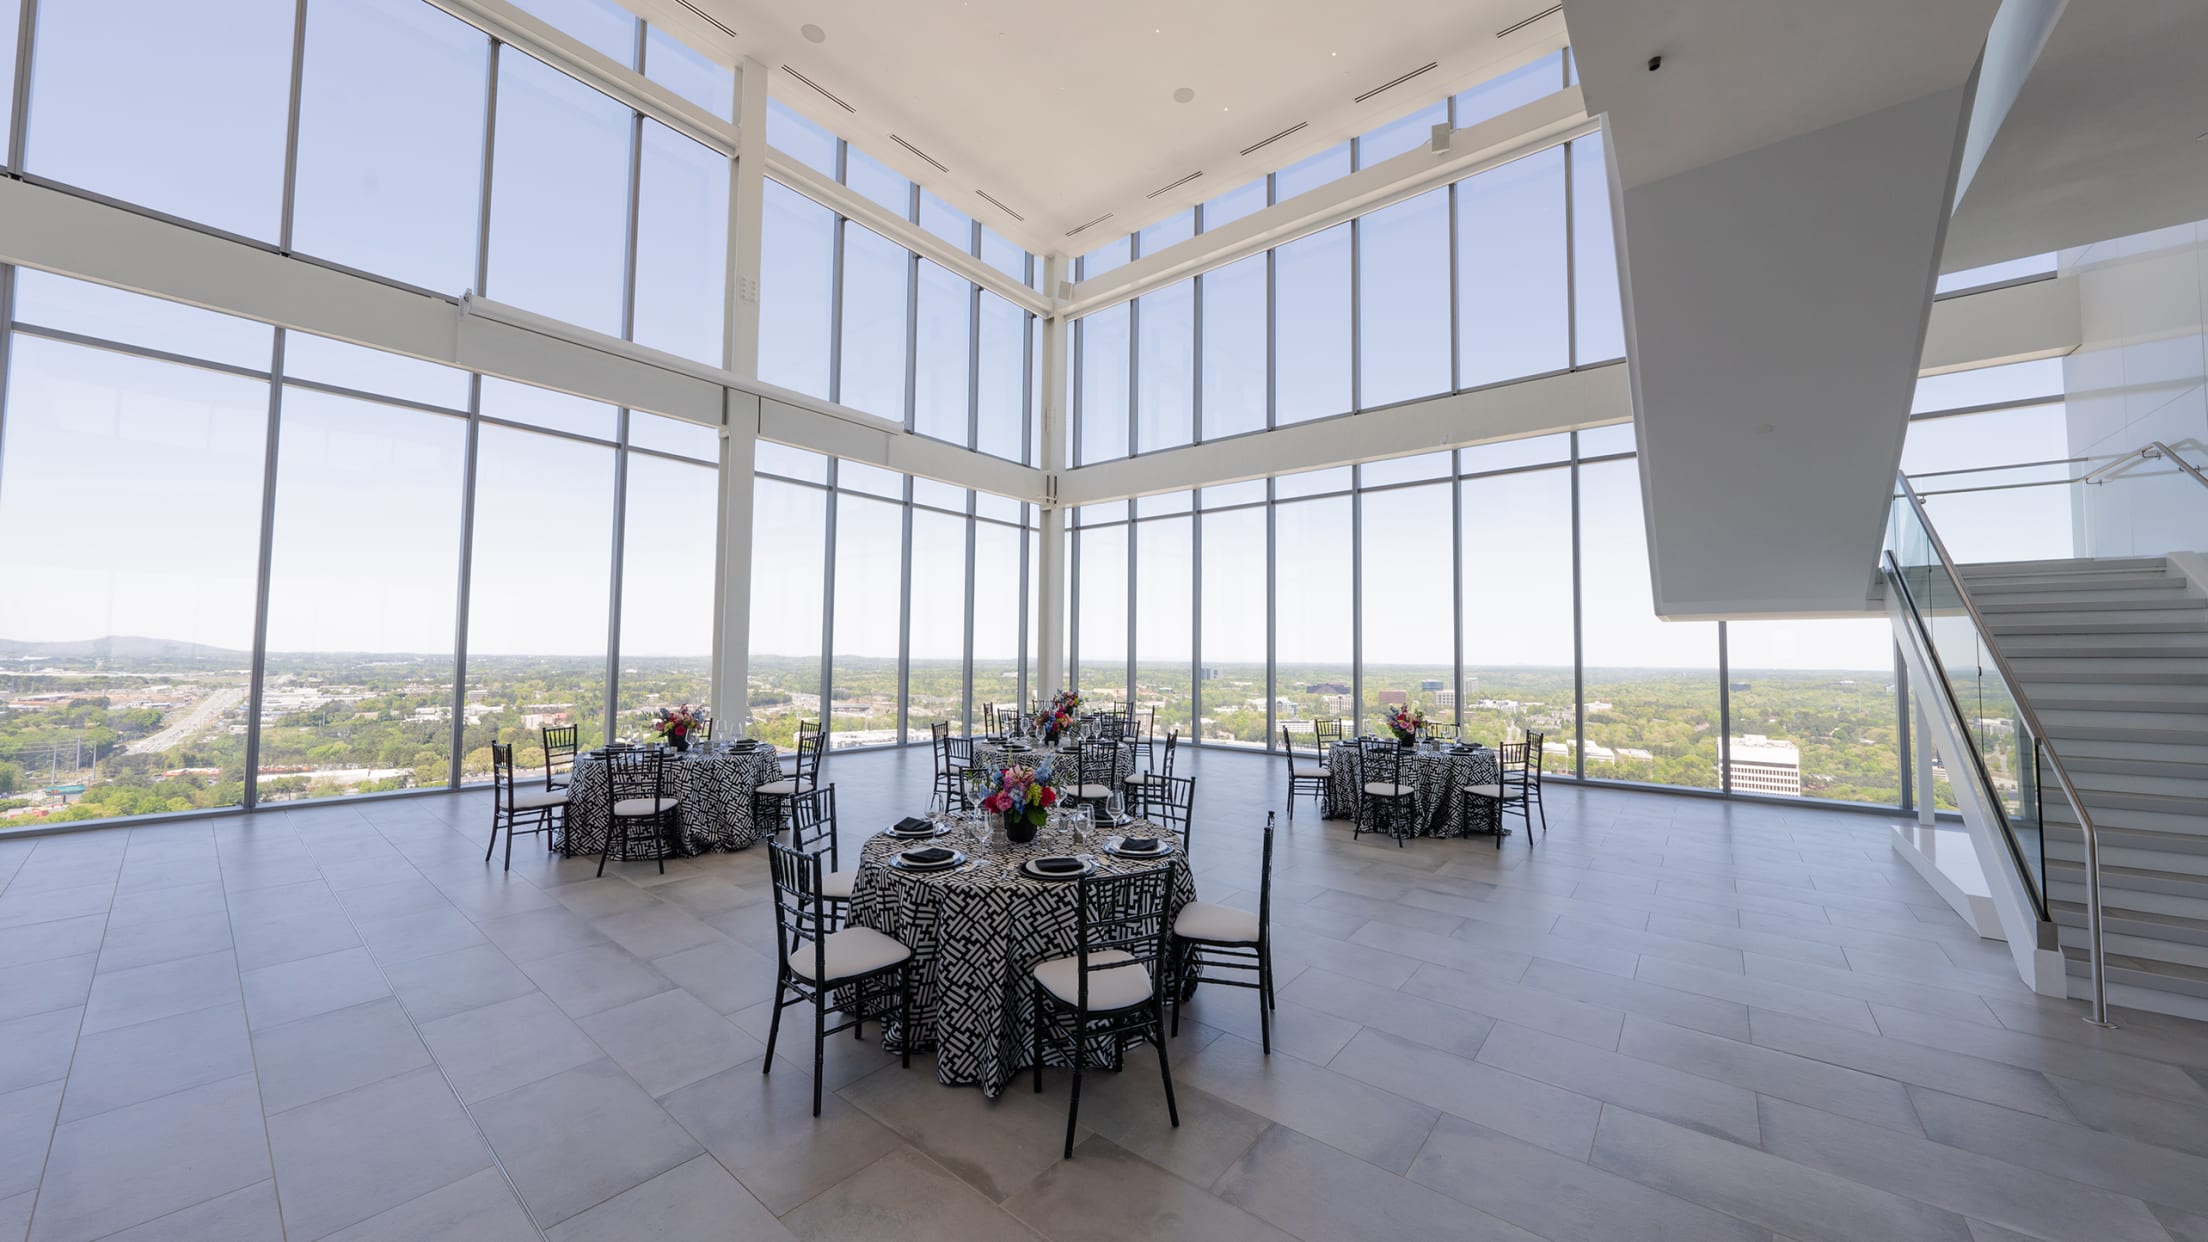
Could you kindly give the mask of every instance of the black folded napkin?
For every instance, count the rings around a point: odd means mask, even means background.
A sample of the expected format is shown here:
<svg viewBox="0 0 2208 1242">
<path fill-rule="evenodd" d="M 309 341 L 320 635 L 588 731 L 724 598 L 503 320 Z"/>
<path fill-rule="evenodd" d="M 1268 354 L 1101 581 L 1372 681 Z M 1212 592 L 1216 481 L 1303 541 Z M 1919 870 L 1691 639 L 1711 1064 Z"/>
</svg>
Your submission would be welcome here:
<svg viewBox="0 0 2208 1242">
<path fill-rule="evenodd" d="M 1155 852 L 1159 846 L 1159 840 L 1155 838 L 1142 838 L 1130 837 L 1122 839 L 1121 848 L 1126 851 L 1140 853 Z"/>
<path fill-rule="evenodd" d="M 908 835 L 920 835 L 933 831 L 932 826 L 925 820 L 909 816 L 902 819 L 892 826 L 892 832 Z"/>
<path fill-rule="evenodd" d="M 1081 859 L 1072 857 L 1047 857 L 1033 860 L 1031 866 L 1036 872 L 1046 874 L 1069 874 L 1084 870 L 1085 864 Z"/>
<path fill-rule="evenodd" d="M 953 851 L 943 847 L 925 847 L 906 851 L 901 856 L 906 862 L 916 864 L 932 864 L 946 861 L 953 857 Z"/>
</svg>

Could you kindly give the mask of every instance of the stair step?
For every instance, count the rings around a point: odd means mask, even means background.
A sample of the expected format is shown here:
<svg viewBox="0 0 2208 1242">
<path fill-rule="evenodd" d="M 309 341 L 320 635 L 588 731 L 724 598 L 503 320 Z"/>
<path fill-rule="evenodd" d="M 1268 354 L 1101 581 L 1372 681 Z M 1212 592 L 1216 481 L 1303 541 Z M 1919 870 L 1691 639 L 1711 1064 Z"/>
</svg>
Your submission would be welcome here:
<svg viewBox="0 0 2208 1242">
<path fill-rule="evenodd" d="M 2208 968 L 2152 961 L 2129 956 L 2109 954 L 2107 958 L 2107 982 L 2112 985 L 2120 982 L 2208 999 Z M 2091 968 L 2089 957 L 2084 948 L 2064 945 L 2062 949 L 2071 976 L 2088 976 Z"/>
<path fill-rule="evenodd" d="M 2208 613 L 2173 609 L 2156 609 L 2102 614 L 2080 613 L 2042 614 L 1997 614 L 1988 617 L 1988 625 L 1996 638 L 2015 635 L 2200 634 Z"/>
<path fill-rule="evenodd" d="M 2062 756 L 2067 769 L 2074 778 L 2084 784 L 2088 777 L 2109 779 L 2142 778 L 2149 782 L 2172 781 L 2188 782 L 2197 781 L 2208 782 L 2208 763 L 2169 762 L 2118 756 L 2079 756 L 2065 752 Z M 2141 792 L 2158 792 L 2146 785 L 2139 785 Z"/>
<path fill-rule="evenodd" d="M 2108 901 L 2104 894 L 2103 911 L 2104 934 L 2113 933 L 2141 939 L 2160 939 L 2208 948 L 2208 919 L 2190 918 L 2125 908 Z M 2076 928 L 2082 933 L 2088 926 L 2086 907 L 2082 902 L 2050 900 L 2048 904 L 2051 919 L 2063 928 Z"/>
<path fill-rule="evenodd" d="M 2147 795 L 2086 794 L 2088 811 L 2105 844 L 2112 842 L 2112 834 L 2137 834 L 2173 841 L 2198 841 L 2200 852 L 2208 853 L 2208 816 L 2202 816 L 2198 800 L 2167 799 L 2163 802 L 2183 804 L 2187 809 L 2176 811 L 2107 805 L 2113 799 L 2130 801 Z M 2066 797 L 2052 784 L 2043 790 L 2041 801 L 2041 821 L 2050 828 L 2075 826 L 2076 820 Z M 2151 839 L 2138 842 L 2140 848 L 2187 849 L 2181 845 L 2156 845 Z"/>
<path fill-rule="evenodd" d="M 2069 658 L 2016 655 L 2010 644 L 2003 647 L 2003 653 L 2027 687 L 2046 682 L 2069 681 L 2122 684 L 2171 684 L 2208 685 L 2208 659 L 2100 658 Z"/>
<path fill-rule="evenodd" d="M 2112 894 L 2122 893 L 2126 902 L 2157 909 L 2185 909 L 2181 903 L 2195 902 L 2208 903 L 2208 876 L 2110 865 L 2104 861 L 2102 869 L 2103 901 L 2107 902 Z M 2070 900 L 2083 900 L 2085 875 L 2081 857 L 2061 857 L 2050 851 L 2045 863 L 2048 891 L 2053 894 L 2069 886 L 2073 891 Z M 2149 902 L 2148 895 L 2164 900 Z"/>
<path fill-rule="evenodd" d="M 1958 567 L 1965 574 L 2003 575 L 2084 572 L 2134 572 L 2146 569 L 2162 570 L 2166 565 L 2165 558 L 2157 556 L 2139 557 L 2044 559 L 1965 563 Z"/>
<path fill-rule="evenodd" d="M 2056 592 L 2154 589 L 2168 581 L 2185 582 L 2183 578 L 2173 578 L 2163 569 L 2122 572 L 2055 574 L 2027 576 L 1982 576 L 1964 572 L 1963 582 L 1974 598 L 2026 592 Z"/>
<path fill-rule="evenodd" d="M 2100 687 L 2074 682 L 2039 685 L 2026 678 L 2023 683 L 2034 705 L 2043 712 L 2050 710 L 2107 712 L 2137 711 L 2159 713 L 2191 713 L 2208 715 L 2208 686 L 2142 683 L 2109 685 Z"/>
<path fill-rule="evenodd" d="M 2087 737 L 2069 736 L 2057 740 L 2056 745 L 2066 764 L 2079 759 L 2101 758 L 2183 764 L 2208 763 L 2208 744 L 2173 742 L 2150 742 L 2134 740 L 2111 740 Z"/>
<path fill-rule="evenodd" d="M 2115 883 L 2104 871 L 2102 895 L 2105 907 L 2208 923 L 2208 896 L 2153 890 Z M 2046 890 L 2049 901 L 2061 901 L 2081 906 L 2087 897 L 2082 868 L 2069 863 L 2060 871 L 2050 862 Z"/>
<path fill-rule="evenodd" d="M 2200 607 L 2208 608 L 2208 600 L 2188 595 L 2186 581 L 2170 577 L 2166 586 L 2047 592 L 1995 592 L 1979 602 L 1980 610 L 1990 617 L 1996 614 L 2041 611 L 2112 610 Z"/>
<path fill-rule="evenodd" d="M 2208 659 L 2208 632 L 2060 636 L 2059 635 L 2019 635 L 2000 642 L 1999 647 L 2004 657 L 2011 659 L 2048 657 L 2069 659 L 2090 658 L 2113 658 L 2128 659 L 2149 658 Z"/>
<path fill-rule="evenodd" d="M 2186 799 L 2199 806 L 2208 807 L 2208 765 L 2159 765 L 2177 773 L 2190 772 L 2194 775 L 2167 775 L 2134 772 L 2126 773 L 2100 771 L 2082 767 L 2065 755 L 2065 767 L 2087 801 L 2089 807 L 2096 804 L 2099 797 L 2105 794 L 2139 793 Z"/>
<path fill-rule="evenodd" d="M 2069 738 L 2187 744 L 2208 744 L 2208 717 L 2189 717 L 2179 714 L 2138 710 L 2112 711 L 2076 711 L 2059 708 L 2045 708 L 2038 713 L 2060 754 L 2063 741 Z"/>
</svg>

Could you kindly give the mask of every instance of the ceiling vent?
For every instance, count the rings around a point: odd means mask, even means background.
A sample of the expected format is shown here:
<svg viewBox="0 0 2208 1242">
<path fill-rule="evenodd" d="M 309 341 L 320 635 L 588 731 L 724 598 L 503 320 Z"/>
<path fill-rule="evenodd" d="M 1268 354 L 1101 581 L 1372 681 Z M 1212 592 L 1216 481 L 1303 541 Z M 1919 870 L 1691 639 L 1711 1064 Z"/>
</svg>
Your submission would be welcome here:
<svg viewBox="0 0 2208 1242">
<path fill-rule="evenodd" d="M 856 114 L 856 108 L 785 63 L 781 68 L 802 83 L 848 112 Z"/>
<path fill-rule="evenodd" d="M 896 134 L 889 134 L 892 141 L 910 153 L 941 172 L 946 173 L 950 171 L 948 167 Z"/>
<path fill-rule="evenodd" d="M 1115 213 L 1108 212 L 1091 220 L 1066 231 L 1063 235 L 1070 238 L 1112 218 Z"/>
<path fill-rule="evenodd" d="M 739 37 L 737 31 L 689 0 L 675 0 L 681 7 L 733 40 Z"/>
<path fill-rule="evenodd" d="M 1504 38 L 1544 19 L 1561 13 L 1564 6 L 1560 3 L 1517 22 L 1497 32 L 1496 38 Z"/>
<path fill-rule="evenodd" d="M 991 195 L 984 191 L 977 190 L 976 194 L 980 197 L 1017 221 L 1024 221 L 1025 217 Z"/>
<path fill-rule="evenodd" d="M 1424 65 L 1363 93 L 1354 97 L 1353 102 L 1361 104 L 1393 88 L 1438 68 L 1438 62 L 1429 62 Z"/>
<path fill-rule="evenodd" d="M 1145 199 L 1154 199 L 1195 180 L 1204 174 L 1199 170 L 1183 177 L 1146 194 Z"/>
<path fill-rule="evenodd" d="M 1240 150 L 1239 155 L 1247 156 L 1271 144 L 1281 140 L 1307 128 L 1309 123 L 1303 122 L 1290 127 Z"/>
</svg>

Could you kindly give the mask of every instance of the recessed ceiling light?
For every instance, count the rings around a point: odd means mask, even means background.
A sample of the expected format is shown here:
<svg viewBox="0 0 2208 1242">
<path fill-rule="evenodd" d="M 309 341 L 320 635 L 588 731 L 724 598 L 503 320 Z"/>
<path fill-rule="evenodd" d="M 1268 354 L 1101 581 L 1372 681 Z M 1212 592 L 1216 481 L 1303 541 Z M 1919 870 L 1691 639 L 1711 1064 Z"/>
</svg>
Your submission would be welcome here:
<svg viewBox="0 0 2208 1242">
<path fill-rule="evenodd" d="M 1185 104 L 1192 101 L 1196 93 L 1190 88 L 1184 86 L 1175 90 L 1172 97 L 1177 102 Z"/>
<path fill-rule="evenodd" d="M 822 28 L 817 25 L 809 23 L 801 27 L 800 33 L 808 41 L 817 44 L 824 43 L 826 36 Z"/>
</svg>

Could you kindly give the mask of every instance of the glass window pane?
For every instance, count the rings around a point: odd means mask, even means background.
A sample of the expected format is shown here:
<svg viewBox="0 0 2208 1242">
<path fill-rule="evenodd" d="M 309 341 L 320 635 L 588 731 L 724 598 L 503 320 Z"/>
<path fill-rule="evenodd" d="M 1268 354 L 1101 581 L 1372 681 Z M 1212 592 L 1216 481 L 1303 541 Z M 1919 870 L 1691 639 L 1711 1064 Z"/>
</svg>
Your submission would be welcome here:
<svg viewBox="0 0 2208 1242">
<path fill-rule="evenodd" d="M 282 401 L 258 796 L 268 801 L 447 785 L 452 744 L 453 644 L 467 424 L 461 419 L 287 386 Z"/>
<path fill-rule="evenodd" d="M 517 6 L 625 67 L 635 68 L 636 17 L 614 0 L 516 0 Z"/>
<path fill-rule="evenodd" d="M 1274 494 L 1279 500 L 1349 490 L 1352 484 L 1352 468 L 1346 466 L 1281 476 L 1274 480 Z"/>
<path fill-rule="evenodd" d="M 82 705 L 33 703 L 0 717 L 0 758 L 86 788 L 82 794 L 36 794 L 29 806 L 0 811 L 0 823 L 52 822 L 238 805 L 243 798 L 243 724 L 252 643 L 262 474 L 267 441 L 268 393 L 266 382 L 16 334 L 7 378 L 5 439 L 0 444 L 0 530 L 16 533 L 0 547 L 0 637 L 17 646 L 11 672 L 83 676 L 121 674 L 112 692 Z M 83 513 L 88 495 L 96 498 L 97 519 L 57 523 L 56 515 Z"/>
<path fill-rule="evenodd" d="M 1266 424 L 1268 365 L 1266 338 L 1266 256 L 1259 253 L 1201 275 L 1202 295 L 1202 421 L 1205 440 L 1262 430 Z"/>
<path fill-rule="evenodd" d="M 881 205 L 900 220 L 910 220 L 912 215 L 911 195 L 912 183 L 882 163 L 853 146 L 846 144 L 844 182 L 851 189 Z"/>
<path fill-rule="evenodd" d="M 1456 238 L 1458 262 L 1459 387 L 1472 388 L 1569 367 L 1569 293 L 1566 233 L 1564 150 L 1552 148 L 1478 174 L 1456 185 Z"/>
<path fill-rule="evenodd" d="M 1448 100 L 1440 100 L 1427 107 L 1384 125 L 1359 137 L 1356 143 L 1357 168 L 1368 169 L 1388 159 L 1409 151 L 1429 148 L 1432 126 L 1449 122 Z"/>
<path fill-rule="evenodd" d="M 1266 674 L 1267 640 L 1263 624 L 1252 624 L 1267 595 L 1267 510 L 1261 507 L 1203 514 L 1202 519 L 1200 668 L 1198 672 L 1203 715 L 1195 734 L 1205 741 L 1263 748 L 1267 746 Z"/>
<path fill-rule="evenodd" d="M 1277 722 L 1325 717 L 1354 718 L 1351 572 L 1352 530 L 1350 499 L 1346 496 L 1276 505 L 1274 511 L 1277 564 L 1294 569 L 1277 575 L 1274 594 Z"/>
<path fill-rule="evenodd" d="M 1366 215 L 1358 221 L 1359 406 L 1369 409 L 1451 390 L 1450 289 L 1446 262 L 1437 262 L 1449 252 L 1449 194 L 1444 187 Z"/>
<path fill-rule="evenodd" d="M 1080 400 L 1076 411 L 1079 431 L 1079 465 L 1126 457 L 1128 449 L 1130 311 L 1125 303 L 1078 320 L 1075 325 Z"/>
<path fill-rule="evenodd" d="M 265 372 L 272 361 L 273 331 L 265 324 L 95 284 L 20 267 L 16 269 L 15 318 L 19 322 Z"/>
<path fill-rule="evenodd" d="M 1021 572 L 1024 561 L 1019 528 L 979 521 L 975 526 L 974 616 L 972 642 L 972 728 L 979 729 L 983 703 L 1015 705 L 1020 702 L 1018 678 L 1022 644 L 1020 625 L 1022 601 Z"/>
<path fill-rule="evenodd" d="M 908 301 L 911 253 L 862 227 L 845 222 L 839 403 L 901 423 L 906 417 L 906 380 Z"/>
<path fill-rule="evenodd" d="M 1130 261 L 1132 253 L 1132 238 L 1128 235 L 1123 235 L 1100 246 L 1080 259 L 1079 279 L 1090 279 L 1106 273 Z"/>
<path fill-rule="evenodd" d="M 817 453 L 760 440 L 755 445 L 755 467 L 757 471 L 817 483 L 825 483 L 827 474 L 827 458 Z"/>
<path fill-rule="evenodd" d="M 980 293 L 977 409 L 979 450 L 1013 461 L 1024 461 L 1024 448 L 1028 314 L 1013 303 L 985 290 Z"/>
<path fill-rule="evenodd" d="M 17 57 L 20 16 L 20 0 L 0 0 L 0 133 L 8 133 L 12 124 L 14 69 Z M 0 150 L 0 164 L 7 160 L 7 153 Z"/>
<path fill-rule="evenodd" d="M 1583 460 L 1615 453 L 1633 452 L 1636 446 L 1635 426 L 1631 421 L 1584 429 L 1576 433 L 1578 455 Z"/>
<path fill-rule="evenodd" d="M 1921 491 L 2063 479 L 2082 472 L 2088 467 L 2059 465 L 2028 467 L 1946 478 L 1915 477 L 1928 472 L 1969 469 L 2013 462 L 2058 461 L 2071 455 L 2066 404 L 2056 402 L 1910 421 L 1900 464 Z M 2041 559 L 2082 555 L 2075 544 L 2079 533 L 2068 487 L 2045 486 L 1925 496 L 1923 500 L 1949 551 L 1962 563 Z"/>
<path fill-rule="evenodd" d="M 837 137 L 829 131 L 789 108 L 778 100 L 770 97 L 767 102 L 766 133 L 768 144 L 832 180 L 837 176 Z"/>
<path fill-rule="evenodd" d="M 994 518 L 1005 522 L 1017 524 L 1022 521 L 1022 503 L 1011 498 L 977 491 L 974 496 L 976 515 L 983 518 Z"/>
<path fill-rule="evenodd" d="M 725 320 L 730 164 L 724 156 L 650 119 L 643 121 L 635 279 L 633 340 L 713 366 L 723 365 L 726 346 Z"/>
<path fill-rule="evenodd" d="M 1026 284 L 1028 277 L 1027 272 L 1028 254 L 1023 249 L 984 226 L 981 232 L 980 258 L 1016 282 Z"/>
<path fill-rule="evenodd" d="M 748 674 L 750 721 L 743 734 L 794 750 L 799 721 L 820 721 L 820 647 L 826 584 L 825 545 L 828 492 L 763 478 L 755 484 Z"/>
<path fill-rule="evenodd" d="M 1077 630 L 1074 637 L 1078 659 L 1075 682 L 1087 706 L 1126 702 L 1128 645 L 1128 525 L 1116 524 L 1077 531 L 1079 559 L 1074 569 L 1078 590 Z"/>
<path fill-rule="evenodd" d="M 1261 478 L 1240 482 L 1201 488 L 1201 503 L 1204 508 L 1219 508 L 1266 501 L 1267 495 L 1267 481 Z"/>
<path fill-rule="evenodd" d="M 1571 433 L 1558 433 L 1544 436 L 1527 437 L 1459 449 L 1460 472 L 1467 475 L 1526 466 L 1568 461 L 1572 454 Z"/>
<path fill-rule="evenodd" d="M 1712 789 L 1719 786 L 1719 699 L 1716 623 L 1659 621 L 1654 614 L 1637 462 L 1627 459 L 1580 466 L 1581 562 L 1586 776 Z"/>
<path fill-rule="evenodd" d="M 1191 443 L 1193 419 L 1194 315 L 1194 284 L 1186 280 L 1137 299 L 1139 329 L 1137 450 L 1145 453 Z"/>
<path fill-rule="evenodd" d="M 905 476 L 879 467 L 854 461 L 841 461 L 838 466 L 837 485 L 839 489 L 862 491 L 894 500 L 903 501 Z"/>
<path fill-rule="evenodd" d="M 466 371 L 300 332 L 286 333 L 283 366 L 285 379 L 309 380 L 464 412 L 468 409 L 470 377 Z"/>
<path fill-rule="evenodd" d="M 481 412 L 484 417 L 526 424 L 530 426 L 611 440 L 617 435 L 616 411 L 614 407 L 582 398 L 484 375 L 481 381 Z"/>
<path fill-rule="evenodd" d="M 1350 143 L 1345 141 L 1276 172 L 1273 176 L 1273 202 L 1279 203 L 1348 175 L 1351 170 Z"/>
<path fill-rule="evenodd" d="M 915 476 L 912 480 L 912 498 L 914 503 L 963 514 L 967 507 L 967 489 L 936 481 Z"/>
<path fill-rule="evenodd" d="M 479 432 L 466 668 L 468 713 L 463 760 L 463 779 L 486 780 L 492 771 L 491 741 L 514 742 L 519 762 L 529 750 L 541 751 L 541 727 L 573 724 L 585 748 L 609 739 L 605 719 L 608 623 L 614 507 L 614 449 L 510 428 L 483 426 Z M 556 594 L 549 594 L 546 570 L 531 549 L 541 550 L 548 521 L 560 558 Z M 547 497 L 557 497 L 556 509 L 547 511 Z"/>
<path fill-rule="evenodd" d="M 1459 93 L 1455 98 L 1452 125 L 1464 128 L 1498 116 L 1553 93 L 1563 88 L 1561 61 L 1564 53 L 1560 50 Z"/>
<path fill-rule="evenodd" d="M 1543 733 L 1546 769 L 1570 775 L 1575 731 L 1571 483 L 1570 469 L 1556 468 L 1466 480 L 1461 485 L 1461 552 L 1463 563 L 1463 697 L 1457 717 L 1468 738 L 1491 746 L 1524 739 L 1528 731 Z"/>
<path fill-rule="evenodd" d="M 1572 204 L 1574 297 L 1576 346 L 1574 363 L 1582 366 L 1624 356 L 1625 350 L 1603 137 L 1598 133 L 1567 143 L 1572 164 Z"/>
<path fill-rule="evenodd" d="M 1137 523 L 1135 527 L 1136 599 L 1136 658 L 1134 700 L 1139 706 L 1155 708 L 1155 729 L 1161 738 L 1171 729 L 1188 736 L 1191 726 L 1191 679 L 1193 604 L 1192 525 L 1186 516 Z"/>
<path fill-rule="evenodd" d="M 1728 759 L 1734 792 L 1790 795 L 1890 805 L 1900 802 L 1900 751 L 1891 626 L 1885 618 L 1846 620 L 1729 622 L 1726 627 L 1732 734 Z"/>
<path fill-rule="evenodd" d="M 914 431 L 962 446 L 970 445 L 969 408 L 969 378 L 973 285 L 933 262 L 922 258 L 919 262 L 917 341 L 915 363 Z"/>
<path fill-rule="evenodd" d="M 908 702 L 906 741 L 928 741 L 932 724 L 950 721 L 954 735 L 966 733 L 963 699 L 967 587 L 966 519 L 930 510 L 915 509 L 912 520 Z M 983 601 L 975 600 L 977 614 Z"/>
<path fill-rule="evenodd" d="M 904 591 L 903 506 L 846 494 L 837 496 L 830 746 L 843 747 L 893 743 L 899 740 L 896 730 L 898 693 L 899 608 L 882 606 L 885 598 L 901 599 Z M 887 595 L 894 585 L 897 596 Z"/>
<path fill-rule="evenodd" d="M 832 211 L 770 179 L 764 186 L 759 364 L 761 380 L 825 400 L 830 398 L 833 319 L 835 215 Z"/>
<path fill-rule="evenodd" d="M 474 287 L 489 44 L 485 34 L 420 0 L 316 0 L 308 5 L 293 232 L 294 250 L 425 288 L 450 294 Z M 409 67 L 404 75 L 389 71 L 397 63 Z"/>
<path fill-rule="evenodd" d="M 294 15 L 294 0 L 228 0 L 219 7 L 165 0 L 72 0 L 38 6 L 24 168 L 68 184 L 249 237 L 274 241 L 279 231 L 288 123 Z"/>
<path fill-rule="evenodd" d="M 1141 230 L 1137 236 L 1136 249 L 1140 255 L 1147 256 L 1194 236 L 1194 209 L 1190 208 Z"/>
<path fill-rule="evenodd" d="M 632 410 L 629 415 L 628 443 L 635 447 L 675 454 L 699 461 L 718 464 L 721 429 L 687 420 Z M 710 514 L 705 520 L 712 521 Z"/>
<path fill-rule="evenodd" d="M 627 108 L 558 71 L 509 47 L 500 50 L 487 289 L 490 297 L 612 336 L 621 333 L 627 233 L 631 113 Z"/>
<path fill-rule="evenodd" d="M 628 457 L 619 646 L 619 731 L 634 738 L 650 737 L 650 721 L 660 708 L 679 705 L 710 706 L 714 609 L 712 566 L 717 552 L 718 468 L 640 455 Z"/>
<path fill-rule="evenodd" d="M 1136 516 L 1144 518 L 1191 512 L 1192 508 L 1192 493 L 1188 491 L 1176 491 L 1139 497 L 1135 501 Z"/>
<path fill-rule="evenodd" d="M 933 193 L 923 188 L 920 192 L 919 222 L 922 228 L 938 236 L 963 253 L 972 251 L 972 219 L 953 208 Z"/>
<path fill-rule="evenodd" d="M 1437 723 L 1454 723 L 1455 620 L 1451 484 L 1444 482 L 1363 496 L 1361 609 L 1363 649 L 1361 731 L 1382 732 L 1384 715 L 1402 707 L 1416 708 Z"/>
<path fill-rule="evenodd" d="M 658 27 L 647 25 L 644 65 L 646 76 L 703 108 L 710 114 L 725 120 L 733 118 L 735 103 L 735 75 L 730 66 L 720 64 Z"/>
<path fill-rule="evenodd" d="M 1348 412 L 1351 408 L 1351 227 L 1344 223 L 1274 250 L 1276 348 L 1274 370 L 1275 420 L 1277 426 Z"/>
<path fill-rule="evenodd" d="M 1915 414 L 1998 404 L 2015 404 L 2037 401 L 2059 401 L 2065 395 L 2063 359 L 2053 358 L 1922 377 L 1916 383 L 1911 413 Z"/>
<path fill-rule="evenodd" d="M 1267 204 L 1268 183 L 1266 178 L 1262 177 L 1213 198 L 1202 205 L 1202 226 L 1204 231 L 1214 230 L 1264 208 Z"/>
<path fill-rule="evenodd" d="M 1124 521 L 1129 517 L 1129 501 L 1123 499 L 1078 507 L 1075 511 L 1075 520 L 1078 525 L 1086 526 L 1101 525 L 1107 522 Z"/>
</svg>

